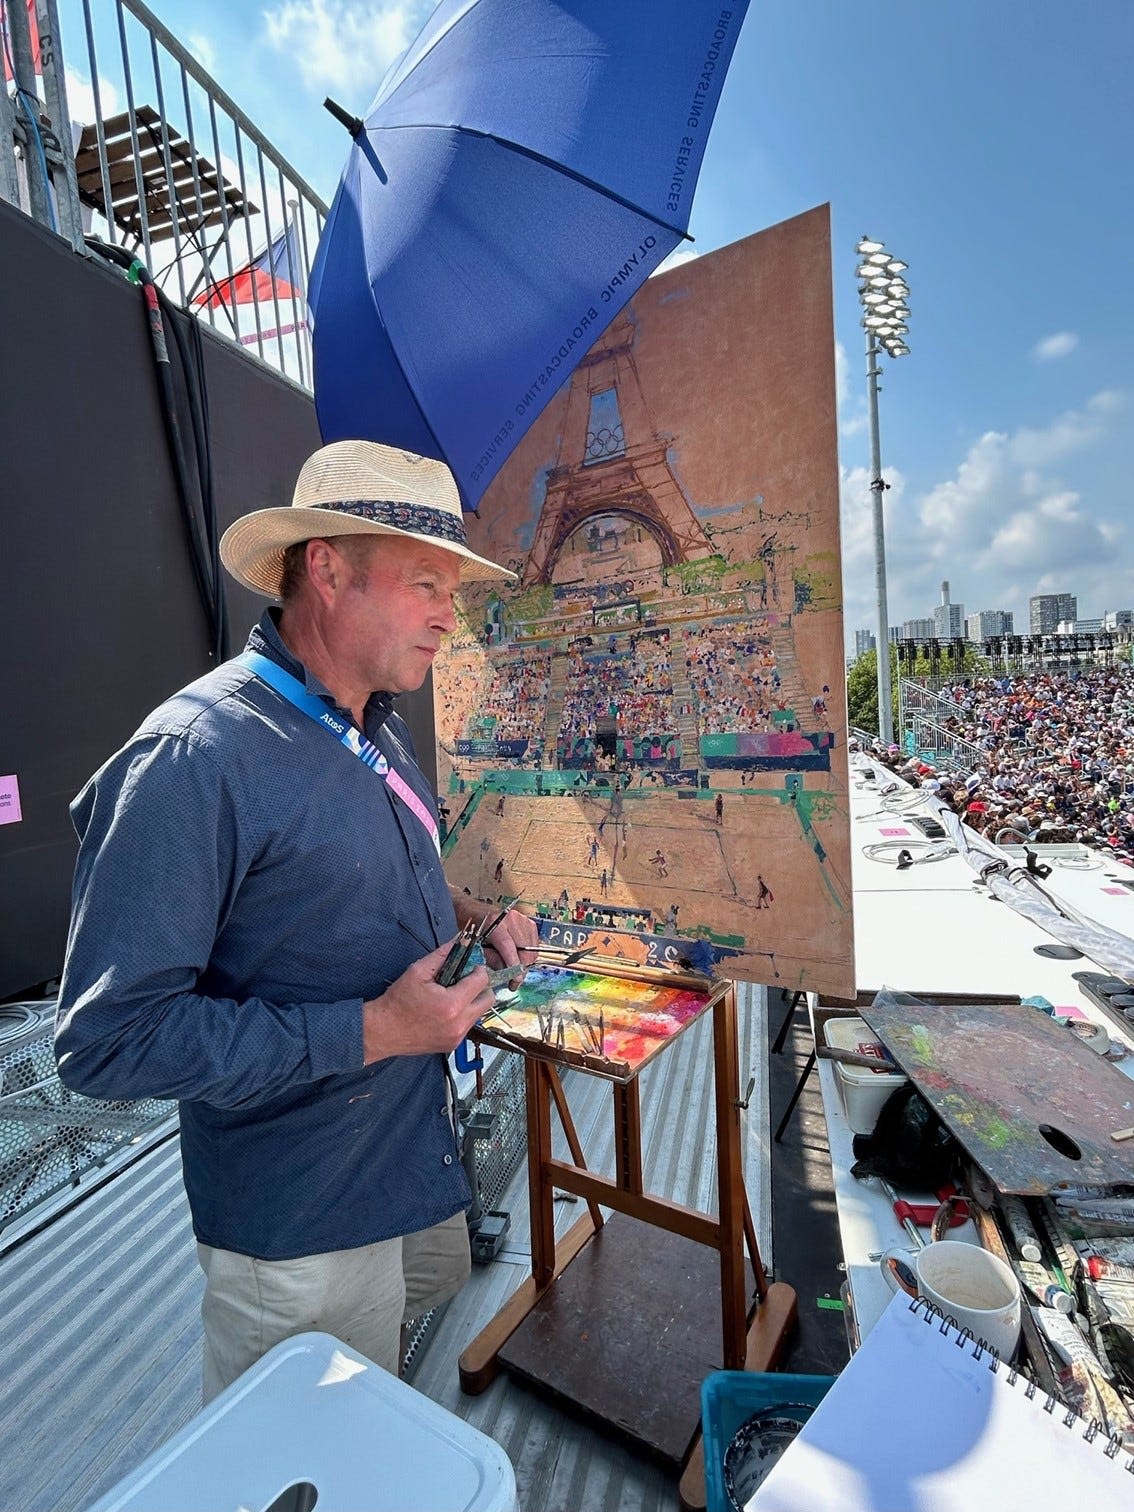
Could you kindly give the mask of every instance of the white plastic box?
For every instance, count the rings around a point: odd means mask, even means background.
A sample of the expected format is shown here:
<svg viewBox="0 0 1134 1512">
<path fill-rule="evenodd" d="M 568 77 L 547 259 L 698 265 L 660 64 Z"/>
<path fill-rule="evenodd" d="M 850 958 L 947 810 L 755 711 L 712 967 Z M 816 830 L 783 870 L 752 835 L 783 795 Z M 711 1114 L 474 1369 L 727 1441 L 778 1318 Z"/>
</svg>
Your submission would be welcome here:
<svg viewBox="0 0 1134 1512">
<path fill-rule="evenodd" d="M 513 1512 L 518 1508 L 514 1471 L 502 1448 L 479 1431 L 327 1334 L 308 1332 L 278 1344 L 96 1504 L 89 1512 L 307 1512 Z"/>
<path fill-rule="evenodd" d="M 907 1081 L 906 1076 L 899 1071 L 870 1069 L 836 1062 L 834 1068 L 841 1098 L 852 1132 L 865 1135 L 873 1133 L 881 1108 L 893 1091 Z M 828 1019 L 824 1025 L 825 1042 L 829 1047 L 859 1054 L 876 1056 L 883 1062 L 887 1053 L 878 1038 L 860 1016 L 840 1016 Z"/>
</svg>

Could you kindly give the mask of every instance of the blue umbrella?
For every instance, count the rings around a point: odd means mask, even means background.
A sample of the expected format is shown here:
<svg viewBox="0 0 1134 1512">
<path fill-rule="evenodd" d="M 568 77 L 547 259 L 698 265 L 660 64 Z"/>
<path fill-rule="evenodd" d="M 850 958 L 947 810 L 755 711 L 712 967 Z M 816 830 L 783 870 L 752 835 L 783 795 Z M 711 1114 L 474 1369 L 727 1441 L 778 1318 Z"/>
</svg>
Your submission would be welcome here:
<svg viewBox="0 0 1134 1512">
<path fill-rule="evenodd" d="M 371 438 L 445 460 L 454 472 L 466 508 L 474 510 L 495 473 L 595 340 L 683 236 L 711 123 L 747 3 L 712 0 L 442 0 L 405 58 L 387 75 L 365 122 L 352 122 L 354 141 L 319 247 L 310 283 L 316 403 L 323 439 Z"/>
</svg>

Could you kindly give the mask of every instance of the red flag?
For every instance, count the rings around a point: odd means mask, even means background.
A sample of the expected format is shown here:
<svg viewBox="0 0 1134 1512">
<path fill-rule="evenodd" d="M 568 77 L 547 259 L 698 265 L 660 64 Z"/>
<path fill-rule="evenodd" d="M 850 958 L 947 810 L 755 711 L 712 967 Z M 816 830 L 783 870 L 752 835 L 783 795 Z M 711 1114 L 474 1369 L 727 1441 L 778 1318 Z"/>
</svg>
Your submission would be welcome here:
<svg viewBox="0 0 1134 1512">
<path fill-rule="evenodd" d="M 31 45 L 33 67 L 38 76 L 42 71 L 41 51 L 36 8 L 36 0 L 26 0 L 26 7 Z M 3 32 L 3 62 L 5 83 L 12 82 L 14 75 L 11 64 L 12 49 L 11 36 L 5 11 L 4 0 L 0 0 L 0 28 Z"/>
<path fill-rule="evenodd" d="M 292 324 L 259 332 L 262 337 L 281 336 L 306 325 L 305 291 L 302 285 L 302 268 L 295 222 L 293 220 L 280 235 L 254 260 L 228 277 L 211 285 L 193 300 L 194 304 L 209 309 L 231 309 L 238 305 L 267 304 L 274 309 L 273 298 L 280 303 L 282 317 L 286 301 L 290 315 L 292 299 L 299 304 L 301 317 Z M 256 334 L 240 338 L 245 343 L 259 339 Z"/>
</svg>

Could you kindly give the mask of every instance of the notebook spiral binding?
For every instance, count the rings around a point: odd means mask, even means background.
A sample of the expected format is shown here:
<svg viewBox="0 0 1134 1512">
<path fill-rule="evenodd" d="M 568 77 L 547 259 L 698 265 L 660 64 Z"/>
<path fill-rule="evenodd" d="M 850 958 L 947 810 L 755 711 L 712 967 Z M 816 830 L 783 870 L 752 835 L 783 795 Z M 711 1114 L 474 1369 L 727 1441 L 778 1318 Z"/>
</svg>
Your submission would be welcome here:
<svg viewBox="0 0 1134 1512">
<path fill-rule="evenodd" d="M 972 1356 L 976 1362 L 987 1356 L 988 1368 L 995 1376 L 1003 1363 L 998 1352 L 983 1339 L 976 1339 L 970 1329 L 959 1327 L 956 1319 L 944 1313 L 932 1303 L 922 1298 L 910 1300 L 909 1309 L 915 1315 L 922 1313 L 926 1324 L 932 1325 L 936 1322 L 940 1333 L 948 1338 L 952 1337 L 957 1347 L 964 1349 L 967 1344 L 972 1346 Z M 1093 1444 L 1100 1435 L 1105 1435 L 1106 1442 L 1101 1446 L 1103 1455 L 1115 1462 L 1123 1448 L 1121 1435 L 1106 1434 L 1103 1425 L 1094 1419 L 1086 1421 L 1051 1393 L 1043 1393 L 1042 1411 L 1050 1415 L 1061 1415 L 1064 1426 L 1070 1430 L 1082 1425 L 1084 1442 Z M 1040 1396 L 1040 1388 L 1034 1380 L 1024 1377 L 1024 1395 L 1030 1401 Z M 1015 1367 L 1010 1365 L 1005 1380 L 1013 1388 L 1021 1378 Z M 1128 1456 L 1124 1468 L 1134 1477 L 1134 1457 Z"/>
</svg>

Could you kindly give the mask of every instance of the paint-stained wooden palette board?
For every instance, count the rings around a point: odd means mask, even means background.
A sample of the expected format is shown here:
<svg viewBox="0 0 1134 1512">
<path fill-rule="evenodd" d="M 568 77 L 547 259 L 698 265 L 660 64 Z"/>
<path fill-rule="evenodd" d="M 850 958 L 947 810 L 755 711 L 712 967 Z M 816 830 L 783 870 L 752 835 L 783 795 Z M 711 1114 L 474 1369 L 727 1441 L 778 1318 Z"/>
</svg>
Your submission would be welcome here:
<svg viewBox="0 0 1134 1512">
<path fill-rule="evenodd" d="M 474 1031 L 474 1039 L 561 1065 L 576 1067 L 622 1083 L 632 1079 L 671 1042 L 725 995 L 731 985 L 726 979 L 705 980 L 644 968 L 638 975 L 622 969 L 616 976 L 597 966 L 574 969 L 544 962 L 531 966 L 514 997 L 485 1015 Z"/>
<path fill-rule="evenodd" d="M 928 1003 L 904 994 L 888 993 L 858 1010 L 951 1131 L 1001 1193 L 1047 1195 L 1069 1184 L 1109 1184 L 1134 1181 L 1134 1151 L 1129 1143 L 1115 1143 L 1110 1134 L 1134 1124 L 1134 1082 L 1088 1047 L 1065 1026 L 1034 1007 L 1018 1003 Z"/>
</svg>

